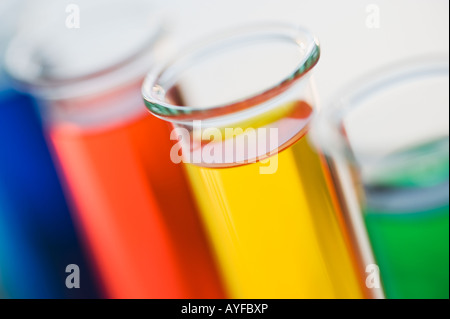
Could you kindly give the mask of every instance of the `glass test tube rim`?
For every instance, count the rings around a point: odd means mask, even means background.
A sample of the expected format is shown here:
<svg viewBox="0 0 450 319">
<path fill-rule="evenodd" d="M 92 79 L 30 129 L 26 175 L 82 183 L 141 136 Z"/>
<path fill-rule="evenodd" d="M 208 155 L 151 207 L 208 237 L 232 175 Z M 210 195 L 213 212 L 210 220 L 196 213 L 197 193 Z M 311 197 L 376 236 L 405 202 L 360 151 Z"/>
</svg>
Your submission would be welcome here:
<svg viewBox="0 0 450 319">
<path fill-rule="evenodd" d="M 146 106 L 153 115 L 172 123 L 192 125 L 192 120 L 207 120 L 240 114 L 246 111 L 252 112 L 266 108 L 277 107 L 271 103 L 264 103 L 269 99 L 282 93 L 308 74 L 318 61 L 320 56 L 320 48 L 318 39 L 306 29 L 296 25 L 281 23 L 262 23 L 232 28 L 227 31 L 218 32 L 214 35 L 186 48 L 178 55 L 164 64 L 154 67 L 147 75 L 142 88 L 142 93 Z M 237 45 L 248 39 L 258 39 L 262 40 L 275 39 L 294 43 L 304 50 L 304 55 L 289 75 L 275 85 L 245 97 L 225 103 L 203 107 L 192 105 L 185 106 L 168 103 L 165 98 L 167 91 L 176 82 L 175 78 L 186 69 L 186 64 L 195 63 L 205 56 L 214 54 L 218 49 L 230 45 Z M 161 85 L 161 79 L 169 73 L 169 85 Z M 265 95 L 269 96 L 262 102 L 257 99 Z"/>
<path fill-rule="evenodd" d="M 364 102 L 377 95 L 405 84 L 417 82 L 434 77 L 449 76 L 449 67 L 448 54 L 436 53 L 410 59 L 405 61 L 391 63 L 378 70 L 358 79 L 341 90 L 339 94 L 333 98 L 329 104 L 321 110 L 320 114 L 312 121 L 310 137 L 314 144 L 326 155 L 332 157 L 336 156 L 344 158 L 349 162 L 358 165 L 345 131 L 344 120 L 353 111 L 363 106 Z M 424 150 L 414 150 L 415 155 L 424 156 L 436 152 L 448 152 L 449 135 L 437 137 L 429 142 Z M 403 155 L 392 154 L 388 159 L 394 166 L 396 162 L 404 162 Z M 360 151 L 359 156 L 368 162 L 377 161 L 372 154 Z"/>
<path fill-rule="evenodd" d="M 147 71 L 164 52 L 167 33 L 164 17 L 145 10 L 152 6 L 142 1 L 134 2 L 142 4 L 131 8 L 128 3 L 118 3 L 104 7 L 101 2 L 82 7 L 82 23 L 79 29 L 69 29 L 56 17 L 50 18 L 35 26 L 28 24 L 21 28 L 8 44 L 4 61 L 7 72 L 17 89 L 33 95 L 37 98 L 44 122 L 51 128 L 55 124 L 68 124 L 73 130 L 85 132 L 98 132 L 135 119 L 146 114 L 140 94 L 140 87 Z M 70 44 L 70 49 L 77 49 L 69 57 L 56 62 L 56 76 L 53 69 L 46 71 L 46 65 L 41 65 L 47 58 L 48 53 L 58 56 L 59 50 L 65 50 L 62 55 L 66 56 L 68 48 L 64 49 L 65 44 Z M 98 43 L 97 38 L 113 33 L 101 42 L 105 47 L 88 47 L 89 44 Z M 127 40 L 130 32 L 136 30 L 132 40 Z M 111 48 L 119 48 L 111 56 L 108 52 Z M 126 39 L 125 44 L 116 41 Z M 50 52 L 45 46 L 51 44 Z M 41 59 L 35 60 L 36 56 L 42 55 Z M 144 20 L 149 15 L 154 18 Z M 100 17 L 102 23 L 96 23 Z M 69 63 L 75 63 L 76 67 Z M 80 59 L 78 53 L 82 54 Z"/>
<path fill-rule="evenodd" d="M 355 249 L 360 253 L 359 260 L 364 275 L 366 265 L 377 264 L 363 219 L 360 196 L 364 196 L 364 191 L 358 181 L 361 162 L 357 160 L 346 135 L 344 123 L 347 115 L 363 106 L 365 101 L 398 85 L 406 84 L 429 77 L 440 76 L 448 76 L 448 53 L 435 53 L 392 63 L 358 78 L 339 90 L 321 109 L 318 115 L 312 121 L 309 137 L 313 144 L 323 152 L 333 169 L 334 175 L 333 179 L 336 184 L 340 194 L 340 201 L 344 202 L 346 221 L 351 232 L 352 240 L 355 244 Z M 431 156 L 436 153 L 442 154 L 448 151 L 448 136 L 427 144 L 427 151 L 415 150 L 413 155 L 421 158 Z M 399 152 L 383 158 L 383 165 L 401 165 L 405 163 L 405 153 Z M 379 289 L 369 289 L 372 298 L 385 299 L 383 284 Z M 366 161 L 362 164 L 366 165 L 372 161 L 376 163 L 378 159 L 371 154 L 362 152 L 358 155 Z"/>
<path fill-rule="evenodd" d="M 68 100 L 76 98 L 87 98 L 125 86 L 128 82 L 145 78 L 146 71 L 153 63 L 152 59 L 156 53 L 155 47 L 165 34 L 165 27 L 162 19 L 154 15 L 151 19 L 147 19 L 148 31 L 143 38 L 139 40 L 139 45 L 133 51 L 105 63 L 101 68 L 76 75 L 59 76 L 56 78 L 48 77 L 45 72 L 45 66 L 39 65 L 30 57 L 37 52 L 44 41 L 67 30 L 64 26 L 59 25 L 61 21 L 52 18 L 44 20 L 40 25 L 21 29 L 14 36 L 7 46 L 4 61 L 6 71 L 21 91 L 29 92 L 43 100 L 49 101 Z M 93 4 L 83 8 L 83 19 L 89 14 L 92 19 L 98 13 L 103 17 L 108 16 L 108 13 L 120 15 L 123 8 L 127 9 L 128 5 L 123 3 L 118 6 L 105 7 L 98 4 Z M 127 18 L 131 21 L 138 20 L 122 14 L 122 17 Z M 77 28 L 72 31 L 77 33 Z"/>
</svg>

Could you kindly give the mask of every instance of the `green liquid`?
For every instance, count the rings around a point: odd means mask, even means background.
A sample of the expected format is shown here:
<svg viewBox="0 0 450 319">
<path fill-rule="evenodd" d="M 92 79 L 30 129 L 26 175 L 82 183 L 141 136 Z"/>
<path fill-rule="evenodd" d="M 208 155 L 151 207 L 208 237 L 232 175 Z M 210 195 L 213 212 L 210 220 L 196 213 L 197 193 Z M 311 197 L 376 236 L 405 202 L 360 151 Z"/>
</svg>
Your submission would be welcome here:
<svg viewBox="0 0 450 319">
<path fill-rule="evenodd" d="M 431 211 L 411 214 L 405 213 L 394 214 L 374 212 L 367 209 L 365 217 L 366 224 L 376 259 L 378 264 L 385 293 L 387 298 L 449 298 L 449 206 Z"/>
<path fill-rule="evenodd" d="M 375 258 L 380 270 L 380 274 L 384 290 L 387 298 L 449 298 L 449 204 L 448 189 L 449 171 L 448 138 L 439 149 L 434 144 L 430 144 L 396 154 L 396 164 L 389 158 L 373 171 L 372 175 L 364 180 L 366 191 L 365 210 L 365 221 Z"/>
</svg>

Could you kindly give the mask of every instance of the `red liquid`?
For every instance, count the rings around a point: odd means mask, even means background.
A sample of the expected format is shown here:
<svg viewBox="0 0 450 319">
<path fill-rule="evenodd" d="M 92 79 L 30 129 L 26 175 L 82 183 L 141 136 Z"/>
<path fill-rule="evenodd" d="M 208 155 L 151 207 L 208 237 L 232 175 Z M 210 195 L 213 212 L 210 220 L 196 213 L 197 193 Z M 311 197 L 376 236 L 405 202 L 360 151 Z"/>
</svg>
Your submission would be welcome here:
<svg viewBox="0 0 450 319">
<path fill-rule="evenodd" d="M 168 128 L 164 122 L 146 114 L 115 126 L 96 131 L 81 131 L 70 126 L 56 125 L 50 131 L 50 137 L 59 161 L 82 228 L 110 298 L 223 298 L 222 290 L 189 193 L 182 167 L 171 162 L 169 156 L 171 145 Z"/>
</svg>

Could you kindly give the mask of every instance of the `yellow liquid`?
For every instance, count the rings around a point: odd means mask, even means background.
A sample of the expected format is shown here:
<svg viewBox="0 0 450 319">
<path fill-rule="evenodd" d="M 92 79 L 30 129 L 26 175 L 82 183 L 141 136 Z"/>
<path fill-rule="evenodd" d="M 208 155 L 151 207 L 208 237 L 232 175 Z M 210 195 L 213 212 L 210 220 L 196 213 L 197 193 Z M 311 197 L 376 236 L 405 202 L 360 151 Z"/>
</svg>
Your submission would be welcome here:
<svg viewBox="0 0 450 319">
<path fill-rule="evenodd" d="M 291 147 L 278 154 L 278 168 L 275 174 L 260 174 L 260 167 L 269 165 L 259 162 L 238 167 L 214 169 L 185 164 L 210 238 L 213 245 L 224 281 L 230 298 L 363 298 L 362 290 L 347 246 L 334 209 L 319 155 L 312 150 L 306 138 L 302 138 Z"/>
</svg>

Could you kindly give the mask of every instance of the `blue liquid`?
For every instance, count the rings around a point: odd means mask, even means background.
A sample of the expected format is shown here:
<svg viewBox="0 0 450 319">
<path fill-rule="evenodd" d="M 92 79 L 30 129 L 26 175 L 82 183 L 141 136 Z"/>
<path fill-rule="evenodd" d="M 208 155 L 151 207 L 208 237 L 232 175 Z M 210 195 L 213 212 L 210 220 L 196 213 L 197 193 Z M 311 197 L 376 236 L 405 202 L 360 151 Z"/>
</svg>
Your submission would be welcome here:
<svg viewBox="0 0 450 319">
<path fill-rule="evenodd" d="M 80 247 L 63 193 L 44 138 L 42 128 L 32 99 L 13 90 L 0 88 L 0 270 L 0 296 L 6 298 L 93 298 L 99 295 L 85 256 Z M 81 289 L 68 289 L 65 285 L 66 276 L 65 269 L 68 264 L 76 264 L 80 267 Z"/>
</svg>

